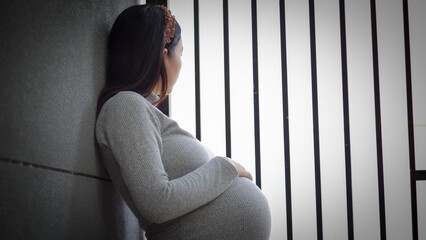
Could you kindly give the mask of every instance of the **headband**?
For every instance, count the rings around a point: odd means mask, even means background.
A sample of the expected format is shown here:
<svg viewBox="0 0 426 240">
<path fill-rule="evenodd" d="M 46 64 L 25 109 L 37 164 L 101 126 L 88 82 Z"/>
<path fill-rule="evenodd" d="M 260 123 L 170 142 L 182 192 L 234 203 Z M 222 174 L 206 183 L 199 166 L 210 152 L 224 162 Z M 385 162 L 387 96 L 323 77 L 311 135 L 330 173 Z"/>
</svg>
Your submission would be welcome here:
<svg viewBox="0 0 426 240">
<path fill-rule="evenodd" d="M 163 10 L 165 18 L 165 22 L 164 39 L 164 46 L 170 43 L 172 38 L 174 37 L 176 21 L 174 16 L 170 13 L 172 12 L 164 6 L 162 5 L 158 5 L 158 7 L 162 10 Z"/>
</svg>

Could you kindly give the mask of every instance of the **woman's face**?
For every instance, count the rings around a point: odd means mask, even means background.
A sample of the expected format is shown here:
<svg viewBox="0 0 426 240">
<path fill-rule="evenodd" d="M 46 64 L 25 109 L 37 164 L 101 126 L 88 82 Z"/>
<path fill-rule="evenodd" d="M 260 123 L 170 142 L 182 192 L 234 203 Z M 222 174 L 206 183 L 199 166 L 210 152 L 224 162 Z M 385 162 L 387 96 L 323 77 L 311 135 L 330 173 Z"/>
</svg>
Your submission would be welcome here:
<svg viewBox="0 0 426 240">
<path fill-rule="evenodd" d="M 182 63 L 181 56 L 182 58 L 183 48 L 182 39 L 180 39 L 174 50 L 173 54 L 169 54 L 166 49 L 164 59 L 167 74 L 168 82 L 168 90 L 167 94 L 170 94 L 173 88 L 173 87 L 177 80 L 181 69 Z"/>
</svg>

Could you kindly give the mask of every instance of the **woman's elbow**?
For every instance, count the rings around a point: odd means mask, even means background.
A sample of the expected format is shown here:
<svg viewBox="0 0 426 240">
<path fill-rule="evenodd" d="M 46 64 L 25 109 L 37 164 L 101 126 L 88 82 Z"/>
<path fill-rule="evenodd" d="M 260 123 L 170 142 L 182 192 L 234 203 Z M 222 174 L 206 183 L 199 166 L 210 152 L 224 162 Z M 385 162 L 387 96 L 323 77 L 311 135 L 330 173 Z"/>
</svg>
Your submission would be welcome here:
<svg viewBox="0 0 426 240">
<path fill-rule="evenodd" d="M 153 207 L 144 212 L 143 217 L 147 220 L 151 222 L 156 224 L 160 224 L 168 221 L 173 219 L 174 217 L 169 213 L 171 212 L 167 211 L 164 207 Z"/>
</svg>

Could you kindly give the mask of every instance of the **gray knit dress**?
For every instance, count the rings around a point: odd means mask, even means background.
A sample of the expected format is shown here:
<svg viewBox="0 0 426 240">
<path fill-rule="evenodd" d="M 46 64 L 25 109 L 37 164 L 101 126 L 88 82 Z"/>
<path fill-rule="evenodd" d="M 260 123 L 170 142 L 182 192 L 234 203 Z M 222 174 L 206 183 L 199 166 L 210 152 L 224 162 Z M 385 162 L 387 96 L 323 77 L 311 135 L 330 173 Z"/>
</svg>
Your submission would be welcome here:
<svg viewBox="0 0 426 240">
<path fill-rule="evenodd" d="M 258 240 L 269 239 L 271 218 L 268 202 L 257 186 L 246 178 L 239 177 L 235 167 L 224 158 L 215 156 L 190 134 L 178 126 L 176 122 L 162 113 L 152 104 L 157 96 L 152 94 L 145 98 L 135 92 L 123 91 L 110 98 L 102 107 L 96 123 L 96 137 L 105 167 L 115 186 L 139 221 L 141 228 L 145 230 L 147 239 L 195 239 L 199 240 L 208 239 L 253 239 Z"/>
</svg>

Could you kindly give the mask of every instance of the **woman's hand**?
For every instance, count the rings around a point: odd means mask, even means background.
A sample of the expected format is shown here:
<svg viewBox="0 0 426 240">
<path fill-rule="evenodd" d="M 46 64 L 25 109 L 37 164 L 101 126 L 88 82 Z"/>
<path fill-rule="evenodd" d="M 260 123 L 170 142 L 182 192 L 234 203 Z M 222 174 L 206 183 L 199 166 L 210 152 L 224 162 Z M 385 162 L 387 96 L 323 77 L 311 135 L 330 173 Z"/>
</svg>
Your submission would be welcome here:
<svg viewBox="0 0 426 240">
<path fill-rule="evenodd" d="M 253 178 L 250 172 L 249 172 L 239 163 L 235 161 L 230 158 L 226 157 L 223 157 L 227 160 L 235 167 L 239 175 L 239 177 L 245 177 L 253 181 Z"/>
</svg>

